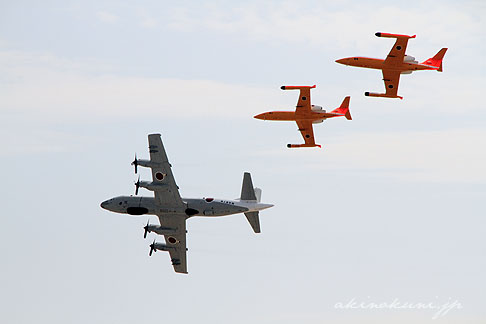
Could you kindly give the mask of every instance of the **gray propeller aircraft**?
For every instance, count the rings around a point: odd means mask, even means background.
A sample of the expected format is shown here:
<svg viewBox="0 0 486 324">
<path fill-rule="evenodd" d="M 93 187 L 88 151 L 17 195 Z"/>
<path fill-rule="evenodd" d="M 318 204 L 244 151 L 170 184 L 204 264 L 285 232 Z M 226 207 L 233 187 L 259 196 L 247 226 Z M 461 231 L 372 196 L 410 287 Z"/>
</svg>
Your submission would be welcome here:
<svg viewBox="0 0 486 324">
<path fill-rule="evenodd" d="M 138 180 L 135 184 L 136 188 L 135 196 L 121 196 L 109 199 L 101 203 L 102 208 L 113 212 L 134 215 L 158 215 L 160 225 L 146 223 L 144 230 L 144 238 L 151 232 L 164 236 L 165 243 L 153 242 L 150 246 L 149 255 L 159 250 L 169 252 L 175 272 L 187 274 L 186 249 L 186 220 L 191 217 L 198 216 L 213 217 L 244 213 L 254 232 L 260 233 L 259 211 L 272 207 L 274 205 L 261 203 L 261 189 L 253 187 L 250 173 L 244 173 L 242 188 L 240 198 L 232 200 L 228 199 L 204 198 L 200 199 L 186 198 L 181 198 L 163 145 L 160 134 L 148 134 L 150 160 L 135 159 L 132 163 L 135 168 L 135 174 L 138 170 L 138 166 L 151 168 L 152 174 L 152 182 Z M 154 197 L 137 197 L 139 188 L 144 188 L 154 192 Z"/>
</svg>

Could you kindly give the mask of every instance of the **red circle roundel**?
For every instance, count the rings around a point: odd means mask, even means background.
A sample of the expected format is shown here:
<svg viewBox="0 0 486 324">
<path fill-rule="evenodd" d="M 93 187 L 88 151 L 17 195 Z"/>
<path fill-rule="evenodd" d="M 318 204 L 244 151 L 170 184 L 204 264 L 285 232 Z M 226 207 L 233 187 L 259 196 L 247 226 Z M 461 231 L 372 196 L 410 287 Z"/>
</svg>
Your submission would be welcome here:
<svg viewBox="0 0 486 324">
<path fill-rule="evenodd" d="M 174 244 L 177 243 L 177 239 L 171 236 L 169 236 L 168 239 L 167 239 L 170 244 Z"/>
<path fill-rule="evenodd" d="M 159 181 L 162 181 L 164 178 L 164 174 L 160 172 L 156 172 L 155 174 L 155 178 Z"/>
</svg>

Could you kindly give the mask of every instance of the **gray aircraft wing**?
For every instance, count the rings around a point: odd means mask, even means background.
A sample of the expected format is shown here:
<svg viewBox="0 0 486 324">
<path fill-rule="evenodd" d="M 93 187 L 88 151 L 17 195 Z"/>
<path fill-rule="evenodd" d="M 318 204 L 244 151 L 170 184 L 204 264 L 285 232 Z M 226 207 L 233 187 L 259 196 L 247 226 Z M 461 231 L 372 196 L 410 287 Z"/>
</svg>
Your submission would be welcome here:
<svg viewBox="0 0 486 324">
<path fill-rule="evenodd" d="M 154 190 L 155 200 L 158 206 L 162 209 L 183 209 L 184 204 L 180 196 L 178 188 L 171 170 L 171 165 L 168 160 L 161 138 L 160 134 L 148 134 L 149 149 L 153 183 L 157 185 L 158 189 Z"/>
<path fill-rule="evenodd" d="M 160 214 L 158 215 L 161 226 L 173 229 L 175 231 L 169 235 L 164 235 L 165 240 L 168 247 L 168 251 L 170 255 L 171 261 L 174 268 L 175 272 L 182 273 L 187 273 L 187 264 L 186 231 L 186 219 L 183 215 Z"/>
<path fill-rule="evenodd" d="M 173 233 L 165 235 L 164 236 L 174 270 L 179 273 L 187 273 L 186 242 L 186 216 L 179 213 L 184 210 L 184 204 L 180 196 L 178 187 L 171 170 L 171 165 L 168 160 L 161 138 L 160 134 L 150 134 L 148 136 L 150 159 L 150 167 L 152 171 L 152 179 L 155 186 L 154 194 L 157 207 L 157 216 L 159 217 L 160 225 L 163 227 L 172 229 Z"/>
</svg>

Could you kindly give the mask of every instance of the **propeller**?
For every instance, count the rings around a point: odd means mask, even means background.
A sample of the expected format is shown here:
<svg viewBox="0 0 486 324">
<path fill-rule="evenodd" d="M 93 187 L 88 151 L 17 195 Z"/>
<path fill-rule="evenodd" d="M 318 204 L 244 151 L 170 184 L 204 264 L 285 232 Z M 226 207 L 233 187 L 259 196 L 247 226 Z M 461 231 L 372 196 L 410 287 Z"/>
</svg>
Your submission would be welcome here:
<svg viewBox="0 0 486 324">
<path fill-rule="evenodd" d="M 135 193 L 135 195 L 138 195 L 138 191 L 140 186 L 140 177 L 139 175 L 137 182 L 135 184 L 136 188 Z"/>
<path fill-rule="evenodd" d="M 155 245 L 155 238 L 153 242 L 150 246 L 150 249 L 149 256 L 151 256 L 153 252 L 156 252 Z"/>
<path fill-rule="evenodd" d="M 145 239 L 149 230 L 149 221 L 148 221 L 146 226 L 144 226 L 144 239 Z"/>
<path fill-rule="evenodd" d="M 132 161 L 131 165 L 134 165 L 135 173 L 136 175 L 138 171 L 138 162 L 137 157 L 135 152 L 135 157 L 133 163 Z"/>
</svg>

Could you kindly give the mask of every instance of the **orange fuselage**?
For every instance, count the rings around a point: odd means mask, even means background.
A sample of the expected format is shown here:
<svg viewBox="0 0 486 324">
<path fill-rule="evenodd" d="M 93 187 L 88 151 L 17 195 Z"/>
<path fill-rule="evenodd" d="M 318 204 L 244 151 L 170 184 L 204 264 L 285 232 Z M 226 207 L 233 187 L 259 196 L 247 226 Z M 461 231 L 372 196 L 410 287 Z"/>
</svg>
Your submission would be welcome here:
<svg viewBox="0 0 486 324">
<path fill-rule="evenodd" d="M 403 72 L 407 71 L 428 70 L 436 70 L 439 68 L 433 66 L 412 62 L 403 62 L 398 65 L 385 64 L 385 60 L 381 59 L 370 58 L 362 57 L 351 57 L 349 58 L 345 58 L 335 61 L 338 63 L 351 66 L 383 70 L 384 69 Z"/>
<path fill-rule="evenodd" d="M 338 114 L 319 111 L 302 112 L 288 111 L 270 111 L 272 112 L 267 112 L 254 116 L 254 118 L 263 120 L 286 121 L 308 120 L 315 121 L 321 120 L 334 117 L 343 116 L 343 114 Z"/>
</svg>

